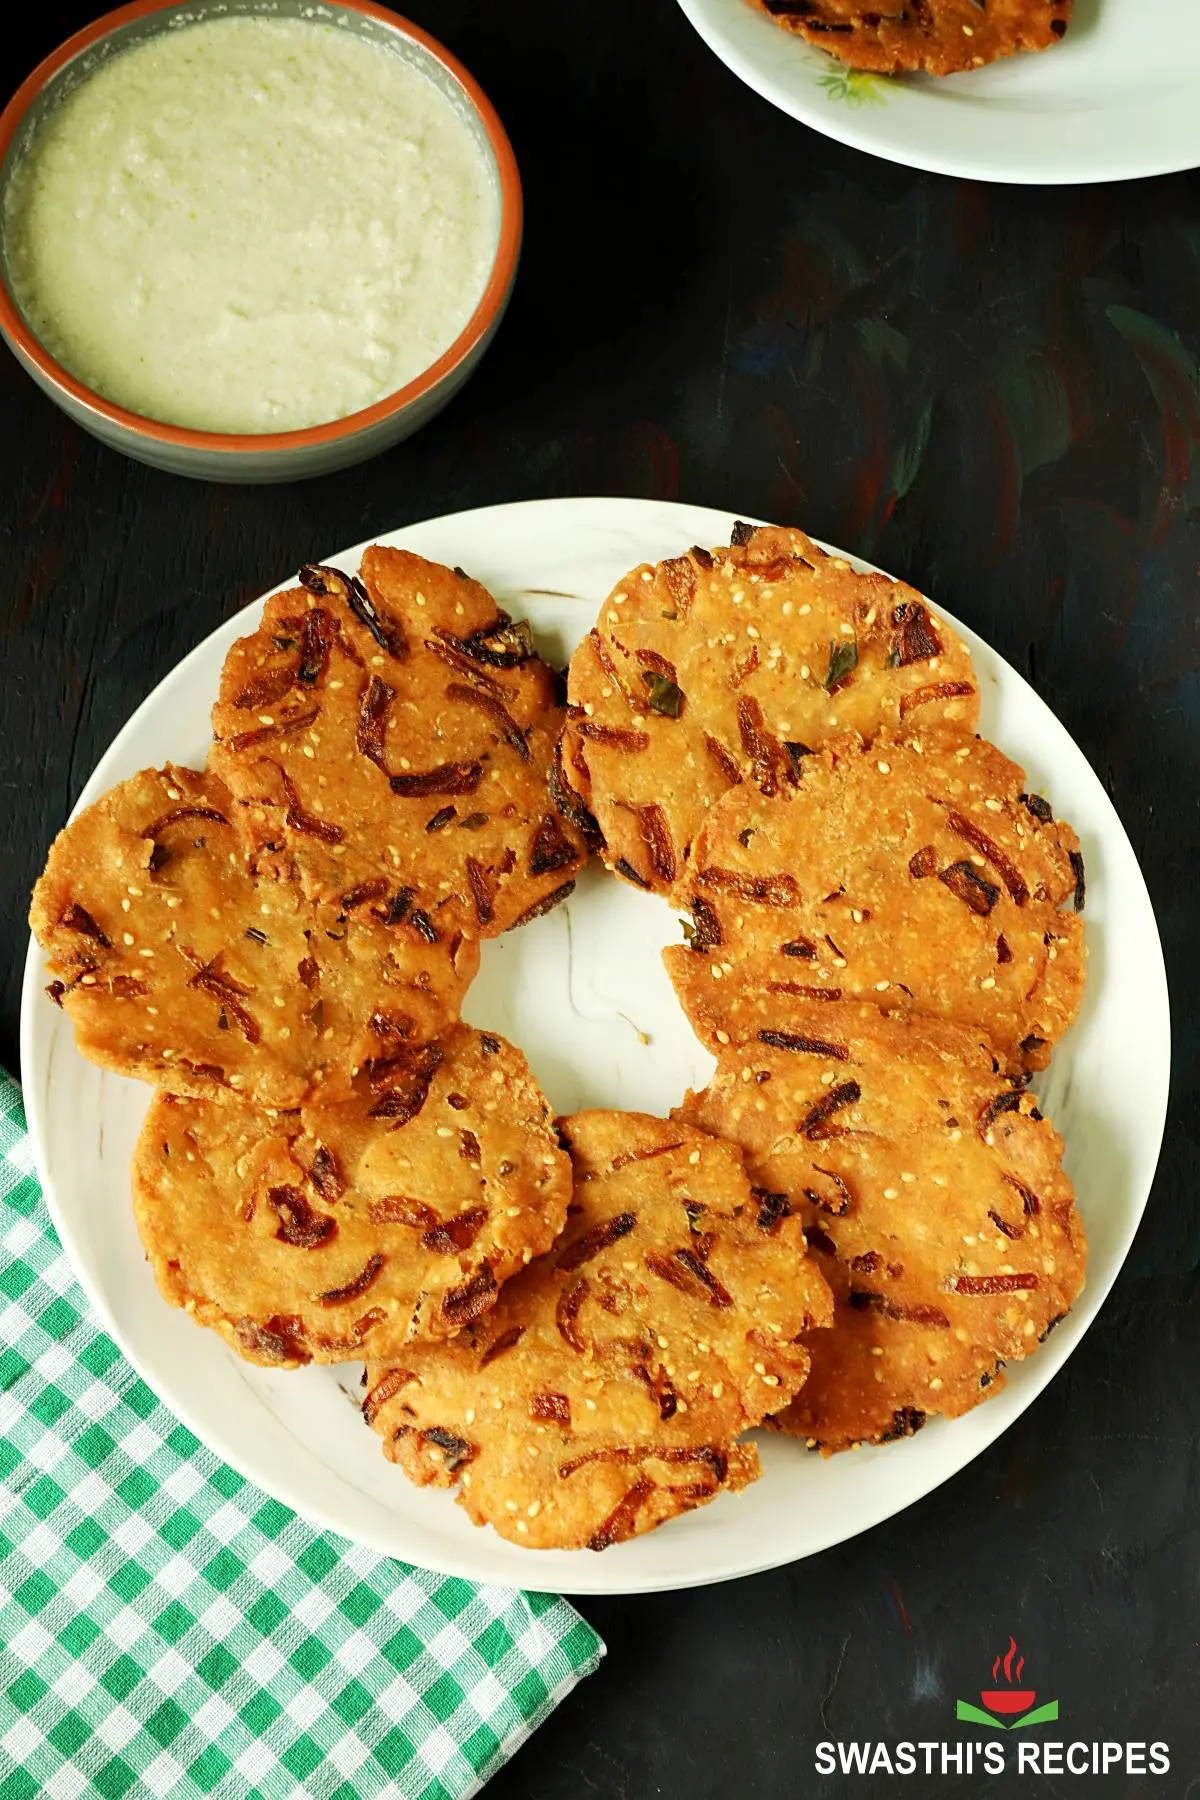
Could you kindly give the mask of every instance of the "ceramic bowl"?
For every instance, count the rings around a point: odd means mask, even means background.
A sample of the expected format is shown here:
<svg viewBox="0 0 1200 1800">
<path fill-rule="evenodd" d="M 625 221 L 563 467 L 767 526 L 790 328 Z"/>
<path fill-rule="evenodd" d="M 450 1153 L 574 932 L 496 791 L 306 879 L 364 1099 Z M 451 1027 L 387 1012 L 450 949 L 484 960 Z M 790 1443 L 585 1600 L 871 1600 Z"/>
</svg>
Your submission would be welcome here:
<svg viewBox="0 0 1200 1800">
<path fill-rule="evenodd" d="M 33 379 L 72 419 L 106 443 L 139 461 L 196 478 L 238 482 L 286 481 L 319 475 L 369 458 L 418 429 L 448 402 L 474 369 L 499 326 L 515 277 L 522 230 L 522 196 L 515 159 L 506 133 L 489 101 L 463 66 L 425 31 L 369 0 L 133 0 L 71 36 L 26 79 L 0 117 L 0 332 Z M 38 339 L 14 299 L 2 226 L 4 193 L 13 169 L 50 112 L 74 86 L 111 57 L 185 20 L 200 20 L 207 16 L 247 15 L 318 20 L 399 55 L 431 79 L 471 127 L 498 197 L 499 225 L 491 272 L 474 312 L 459 336 L 423 374 L 368 408 L 316 427 L 270 434 L 230 434 L 182 428 L 134 414 L 84 385 L 63 367 Z"/>
</svg>

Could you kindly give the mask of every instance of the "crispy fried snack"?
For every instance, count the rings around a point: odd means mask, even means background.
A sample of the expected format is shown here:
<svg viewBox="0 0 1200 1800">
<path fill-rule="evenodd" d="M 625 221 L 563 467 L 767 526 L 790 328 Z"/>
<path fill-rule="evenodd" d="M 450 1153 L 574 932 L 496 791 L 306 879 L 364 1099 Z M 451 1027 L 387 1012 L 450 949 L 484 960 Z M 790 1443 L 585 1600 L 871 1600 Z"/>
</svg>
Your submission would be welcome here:
<svg viewBox="0 0 1200 1800">
<path fill-rule="evenodd" d="M 887 74 L 919 70 L 938 76 L 969 70 L 1022 51 L 1039 51 L 1055 45 L 1066 33 L 1074 0 L 907 0 L 884 11 L 864 8 L 857 0 L 756 0 L 773 19 L 853 68 Z"/>
<path fill-rule="evenodd" d="M 697 1032 L 714 1048 L 743 1037 L 774 1041 L 797 1003 L 866 1000 L 885 1010 L 924 1014 L 987 1032 L 1011 1071 L 1041 1069 L 1078 1010 L 1084 982 L 1083 865 L 1076 836 L 1039 796 L 1024 793 L 1024 772 L 993 746 L 942 731 L 908 743 L 881 736 L 870 750 L 845 739 L 807 760 L 800 788 L 767 799 L 750 783 L 731 793 L 713 812 L 693 851 L 690 947 L 669 948 L 664 957 L 679 997 Z"/>
<path fill-rule="evenodd" d="M 268 601 L 259 630 L 234 644 L 226 660 L 213 719 L 212 765 L 237 796 L 237 823 L 259 873 L 298 878 L 306 894 L 351 911 L 369 907 L 402 935 L 435 944 L 458 936 L 491 937 L 565 899 L 585 852 L 580 837 L 552 801 L 547 783 L 562 719 L 553 673 L 535 654 L 528 625 L 512 623 L 482 586 L 461 574 L 406 552 L 372 546 L 355 577 L 325 567 L 301 570 L 302 586 Z"/>
<path fill-rule="evenodd" d="M 370 1362 L 365 1415 L 384 1439 L 386 1453 L 418 1484 L 460 1485 L 459 1500 L 473 1520 L 526 1547 L 608 1547 L 753 1479 L 759 1471 L 756 1452 L 734 1440 L 802 1386 L 809 1354 L 796 1340 L 830 1318 L 829 1292 L 806 1253 L 798 1220 L 780 1218 L 749 1189 L 738 1152 L 682 1125 L 640 1115 L 589 1111 L 561 1122 L 574 1167 L 575 1192 L 564 1242 L 506 1285 L 492 1313 L 443 1345 L 410 1346 L 398 1363 Z"/>
<path fill-rule="evenodd" d="M 369 919 L 317 912 L 292 883 L 253 883 L 233 827 L 234 798 L 216 777 L 168 765 L 163 771 L 144 771 L 111 790 L 59 833 L 34 893 L 30 919 L 53 978 L 49 991 L 71 1018 L 80 1051 L 102 1066 L 200 1097 L 252 1096 L 266 1105 L 287 1107 L 346 1085 L 354 1068 L 435 1037 L 454 1017 L 478 962 L 477 946 L 459 937 L 436 947 L 397 938 Z"/>
<path fill-rule="evenodd" d="M 279 1366 L 395 1355 L 413 1338 L 443 1337 L 485 1314 L 494 1304 L 501 1284 L 552 1243 L 564 1225 L 571 1184 L 570 1162 L 558 1144 L 550 1110 L 519 1051 L 497 1037 L 460 1026 L 423 1052 L 406 1085 L 344 1103 L 274 1114 L 237 1102 L 221 1105 L 160 1094 L 149 1110 L 133 1163 L 134 1208 L 139 1231 L 162 1294 L 253 1362 Z"/>
<path fill-rule="evenodd" d="M 843 558 L 831 558 L 799 530 L 738 525 L 731 548 L 699 549 L 629 574 L 604 604 L 596 626 L 578 647 L 569 670 L 570 717 L 564 736 L 564 778 L 596 817 L 609 866 L 638 885 L 669 895 L 689 891 L 689 852 L 709 810 L 731 786 L 751 781 L 768 795 L 796 786 L 806 755 L 838 731 L 853 730 L 869 740 L 886 726 L 906 734 L 945 721 L 973 731 L 978 712 L 978 692 L 967 648 L 915 590 L 880 575 L 859 575 Z"/>
<path fill-rule="evenodd" d="M 803 1034 L 783 1048 L 759 1044 L 726 1051 L 710 1089 L 688 1097 L 679 1117 L 740 1144 L 764 1209 L 805 1222 L 809 1247 L 835 1293 L 834 1329 L 807 1337 L 813 1363 L 808 1382 L 775 1423 L 828 1451 L 910 1435 L 932 1414 L 957 1417 L 1003 1387 L 1002 1363 L 1029 1355 L 1069 1309 L 1083 1287 L 1087 1247 L 1070 1182 L 1061 1166 L 1062 1141 L 1021 1085 L 1003 1078 L 982 1036 L 929 1020 L 882 1016 L 869 1006 L 809 1006 Z"/>
</svg>

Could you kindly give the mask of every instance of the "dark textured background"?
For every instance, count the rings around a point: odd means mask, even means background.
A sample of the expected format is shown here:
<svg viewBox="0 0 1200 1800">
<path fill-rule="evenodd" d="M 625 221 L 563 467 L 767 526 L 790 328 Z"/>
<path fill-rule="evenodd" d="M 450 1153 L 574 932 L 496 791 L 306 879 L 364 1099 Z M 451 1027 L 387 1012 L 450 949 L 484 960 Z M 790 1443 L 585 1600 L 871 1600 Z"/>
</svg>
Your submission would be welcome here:
<svg viewBox="0 0 1200 1800">
<path fill-rule="evenodd" d="M 208 488 L 134 466 L 77 433 L 0 354 L 0 822 L 4 843 L 2 1059 L 14 1067 L 27 895 L 45 849 L 102 750 L 138 701 L 215 622 L 307 559 L 413 519 L 507 499 L 600 492 L 677 498 L 800 523 L 939 594 L 1035 683 L 1102 775 L 1144 865 L 1165 942 L 1175 1012 L 1176 1088 L 1161 1169 L 1142 1232 L 1103 1318 L 1057 1382 L 996 1446 L 941 1491 L 868 1536 L 792 1569 L 693 1594 L 583 1605 L 610 1644 L 607 1661 L 492 1785 L 494 1800 L 732 1800 L 868 1793 L 1136 1795 L 1200 1793 L 1200 1723 L 1195 1690 L 1200 1555 L 1200 1314 L 1196 1306 L 1198 757 L 1200 725 L 1200 176 L 1064 191 L 999 188 L 914 174 L 841 148 L 770 109 L 712 59 L 670 0 L 608 0 L 604 6 L 411 0 L 407 11 L 465 58 L 507 121 L 525 180 L 529 227 L 519 285 L 498 343 L 464 393 L 422 435 L 366 467 L 292 489 Z M 1167 1779 L 819 1780 L 812 1772 L 817 1737 L 940 1737 L 1013 1630 L 1043 1694 L 1059 1694 L 1066 1737 L 1169 1739 L 1174 1767 Z M 29 12 L 28 64 L 97 10 L 55 0 Z"/>
</svg>

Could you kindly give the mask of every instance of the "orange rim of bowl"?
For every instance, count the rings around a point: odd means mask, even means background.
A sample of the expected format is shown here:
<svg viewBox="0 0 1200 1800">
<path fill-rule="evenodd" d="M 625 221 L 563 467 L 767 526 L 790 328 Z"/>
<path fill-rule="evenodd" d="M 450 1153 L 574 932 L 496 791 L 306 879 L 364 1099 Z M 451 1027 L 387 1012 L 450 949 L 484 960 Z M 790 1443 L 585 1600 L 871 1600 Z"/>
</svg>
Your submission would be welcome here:
<svg viewBox="0 0 1200 1800">
<path fill-rule="evenodd" d="M 143 438 L 183 449 L 251 454 L 293 450 L 335 443 L 384 422 L 430 392 L 482 342 L 496 319 L 514 277 L 522 233 L 522 196 L 519 174 L 510 141 L 492 104 L 466 68 L 427 31 L 371 0 L 324 0 L 339 10 L 366 15 L 415 42 L 441 64 L 463 89 L 484 127 L 500 181 L 500 227 L 497 247 L 486 286 L 467 324 L 443 354 L 417 377 L 373 405 L 318 426 L 269 434 L 211 432 L 170 425 L 123 408 L 79 381 L 54 358 L 26 324 L 4 279 L 0 279 L 0 327 L 47 381 L 102 418 Z M 39 64 L 18 89 L 0 116 L 0 164 L 4 159 L 29 108 L 46 85 L 71 61 L 116 29 L 137 19 L 186 6 L 187 0 L 131 0 L 74 34 Z"/>
</svg>

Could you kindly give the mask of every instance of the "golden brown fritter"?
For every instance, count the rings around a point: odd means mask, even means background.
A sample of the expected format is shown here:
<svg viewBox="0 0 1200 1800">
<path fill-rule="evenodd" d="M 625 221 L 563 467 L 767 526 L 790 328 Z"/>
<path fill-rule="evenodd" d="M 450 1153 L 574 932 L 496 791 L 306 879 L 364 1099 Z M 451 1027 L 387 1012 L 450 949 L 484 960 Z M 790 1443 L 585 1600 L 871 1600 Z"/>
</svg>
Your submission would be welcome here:
<svg viewBox="0 0 1200 1800">
<path fill-rule="evenodd" d="M 407 1086 L 347 1102 L 273 1114 L 238 1101 L 221 1105 L 159 1094 L 149 1111 L 133 1161 L 134 1209 L 142 1241 L 164 1297 L 219 1333 L 244 1358 L 274 1366 L 395 1355 L 413 1338 L 443 1337 L 487 1313 L 502 1283 L 552 1243 L 564 1225 L 571 1186 L 570 1162 L 559 1146 L 550 1110 L 519 1051 L 499 1038 L 460 1026 L 425 1051 Z"/>
<path fill-rule="evenodd" d="M 52 993 L 70 1017 L 81 1052 L 100 1065 L 195 1096 L 252 1096 L 268 1106 L 294 1107 L 313 1094 L 346 1088 L 353 1069 L 368 1060 L 383 1060 L 437 1035 L 454 1017 L 478 962 L 477 946 L 460 938 L 435 946 L 390 934 L 368 917 L 316 911 L 293 883 L 253 883 L 232 823 L 234 798 L 216 777 L 169 765 L 162 771 L 147 770 L 112 789 L 59 833 L 33 897 L 30 924 L 47 957 Z"/>
<path fill-rule="evenodd" d="M 1044 50 L 1062 39 L 1070 22 L 1073 0 L 901 0 L 894 0 L 882 9 L 862 7 L 859 0 L 755 0 L 758 5 L 776 21 L 853 68 L 887 74 L 920 71 L 939 76 L 973 69 L 1019 52 Z"/>
<path fill-rule="evenodd" d="M 800 1017 L 809 1039 L 786 1049 L 759 1044 L 726 1050 L 709 1090 L 688 1097 L 679 1117 L 741 1145 L 750 1177 L 764 1192 L 763 1205 L 805 1223 L 811 1253 L 836 1294 L 833 1329 L 808 1336 L 813 1368 L 803 1389 L 776 1423 L 830 1451 L 911 1434 L 931 1415 L 959 1416 L 1003 1386 L 1000 1364 L 1029 1355 L 1070 1308 L 1083 1286 L 1087 1247 L 1070 1182 L 1061 1166 L 1062 1142 L 1023 1087 L 1003 1078 L 980 1034 L 917 1018 L 886 1018 L 868 1007 L 837 1003 Z"/>
<path fill-rule="evenodd" d="M 268 601 L 260 627 L 228 652 L 214 714 L 213 766 L 238 798 L 237 822 L 259 873 L 298 878 L 306 894 L 349 910 L 373 908 L 402 936 L 434 943 L 458 936 L 491 937 L 564 898 L 585 853 L 579 835 L 550 798 L 548 778 L 562 720 L 552 671 L 536 657 L 527 625 L 511 623 L 486 590 L 460 573 L 399 550 L 373 547 L 365 553 L 359 577 L 320 567 L 301 571 L 302 586 Z"/>
<path fill-rule="evenodd" d="M 847 739 L 806 760 L 801 785 L 767 800 L 751 783 L 735 790 L 713 812 L 692 857 L 692 946 L 669 949 L 665 960 L 683 1006 L 698 1033 L 712 1046 L 785 1028 L 794 1003 L 865 1000 L 887 1011 L 913 1012 L 985 1030 L 1012 1071 L 1041 1068 L 1079 1008 L 1084 982 L 1083 920 L 1063 905 L 1083 905 L 1083 866 L 1076 837 L 1039 796 L 1026 794 L 1024 772 L 988 743 L 940 731 L 905 744 L 884 735 L 869 750 Z"/>
<path fill-rule="evenodd" d="M 798 529 L 738 526 L 732 546 L 710 552 L 699 549 L 629 574 L 603 605 L 596 626 L 575 652 L 569 672 L 570 717 L 564 737 L 564 776 L 598 821 L 609 865 L 635 883 L 668 895 L 688 892 L 690 848 L 710 809 L 731 786 L 751 782 L 769 795 L 795 786 L 807 753 L 848 728 L 870 740 L 885 727 L 905 733 L 946 721 L 972 731 L 978 715 L 978 690 L 966 646 L 913 589 L 880 575 L 860 575 L 843 558 L 831 558 Z"/>
<path fill-rule="evenodd" d="M 607 1547 L 751 1480 L 758 1472 L 756 1452 L 734 1440 L 798 1390 L 808 1370 L 808 1353 L 796 1339 L 829 1319 L 829 1291 L 805 1252 L 800 1222 L 766 1212 L 746 1181 L 739 1152 L 681 1124 L 634 1114 L 588 1111 L 561 1122 L 574 1168 L 574 1194 L 564 1241 L 505 1286 L 492 1313 L 442 1345 L 411 1345 L 397 1362 L 370 1361 L 365 1412 L 392 1458 L 418 1484 L 460 1485 L 459 1500 L 472 1519 L 529 1548 Z"/>
</svg>

